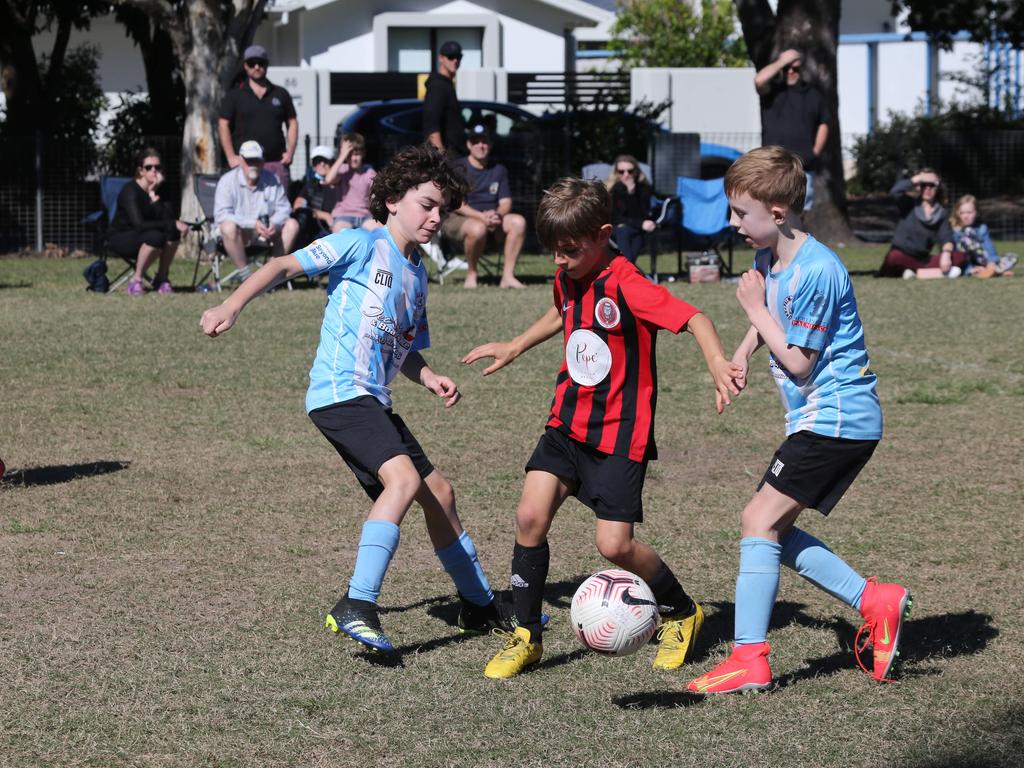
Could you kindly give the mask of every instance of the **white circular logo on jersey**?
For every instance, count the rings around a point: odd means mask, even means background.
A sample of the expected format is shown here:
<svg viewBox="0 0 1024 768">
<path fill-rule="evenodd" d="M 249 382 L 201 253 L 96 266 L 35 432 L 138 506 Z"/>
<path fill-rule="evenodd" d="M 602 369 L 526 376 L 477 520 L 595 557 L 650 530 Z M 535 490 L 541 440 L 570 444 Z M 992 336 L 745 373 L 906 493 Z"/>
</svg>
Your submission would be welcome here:
<svg viewBox="0 0 1024 768">
<path fill-rule="evenodd" d="M 607 376 L 611 368 L 612 356 L 607 344 L 593 331 L 585 329 L 579 329 L 572 332 L 566 345 L 565 354 L 568 371 L 573 381 L 583 386 L 595 386 Z"/>
<path fill-rule="evenodd" d="M 490 195 L 497 195 L 499 190 L 499 182 L 493 181 L 489 186 L 488 190 Z"/>
<path fill-rule="evenodd" d="M 595 319 L 604 329 L 611 329 L 619 324 L 621 317 L 619 309 L 612 299 L 605 297 L 598 301 L 595 308 Z"/>
</svg>

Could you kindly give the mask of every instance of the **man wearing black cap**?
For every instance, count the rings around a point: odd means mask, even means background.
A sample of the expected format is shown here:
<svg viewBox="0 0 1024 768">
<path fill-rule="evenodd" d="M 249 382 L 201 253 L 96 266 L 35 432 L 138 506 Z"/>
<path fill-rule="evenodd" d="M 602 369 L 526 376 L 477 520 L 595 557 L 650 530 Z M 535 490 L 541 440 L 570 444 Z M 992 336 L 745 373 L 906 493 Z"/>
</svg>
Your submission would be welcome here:
<svg viewBox="0 0 1024 768">
<path fill-rule="evenodd" d="M 252 45 L 245 49 L 243 59 L 246 77 L 240 86 L 229 91 L 222 102 L 218 123 L 218 133 L 225 156 L 230 167 L 237 167 L 240 161 L 236 150 L 244 141 L 255 140 L 263 147 L 266 160 L 264 168 L 276 175 L 287 191 L 290 180 L 289 168 L 295 151 L 298 135 L 298 124 L 296 111 L 289 93 L 282 87 L 272 83 L 266 78 L 269 59 L 266 49 L 259 45 Z M 287 127 L 287 140 L 282 132 L 282 125 Z"/>
<path fill-rule="evenodd" d="M 459 43 L 450 40 L 443 43 L 439 50 L 437 72 L 431 73 L 426 82 L 423 122 L 424 138 L 440 150 L 459 156 L 463 154 L 463 142 L 465 134 L 465 127 L 454 83 L 454 79 L 462 59 L 462 50 Z"/>
<path fill-rule="evenodd" d="M 490 157 L 493 141 L 487 126 L 478 123 L 469 131 L 466 138 L 468 156 L 457 159 L 452 166 L 466 178 L 469 190 L 460 208 L 448 214 L 442 224 L 442 232 L 447 238 L 463 243 L 468 269 L 464 287 L 476 289 L 478 282 L 477 264 L 490 235 L 503 249 L 504 260 L 500 288 L 524 288 L 523 284 L 515 277 L 515 266 L 525 240 L 526 222 L 522 215 L 511 212 L 512 201 L 507 171 L 504 165 L 492 162 Z"/>
</svg>

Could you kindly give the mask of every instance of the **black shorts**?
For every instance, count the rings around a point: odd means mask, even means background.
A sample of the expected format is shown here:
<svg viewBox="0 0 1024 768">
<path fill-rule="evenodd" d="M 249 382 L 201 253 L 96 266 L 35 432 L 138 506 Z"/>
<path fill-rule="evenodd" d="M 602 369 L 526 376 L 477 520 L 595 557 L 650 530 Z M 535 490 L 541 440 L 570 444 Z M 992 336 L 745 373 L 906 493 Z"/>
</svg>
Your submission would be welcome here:
<svg viewBox="0 0 1024 768">
<path fill-rule="evenodd" d="M 375 397 L 367 395 L 310 411 L 309 417 L 342 457 L 371 499 L 376 500 L 384 489 L 376 473 L 385 462 L 399 455 L 409 456 L 422 479 L 426 477 L 435 469 L 400 416 L 385 408 Z"/>
<path fill-rule="evenodd" d="M 807 507 L 816 509 L 827 516 L 869 460 L 878 444 L 878 440 L 857 440 L 827 437 L 805 430 L 790 435 L 775 453 L 759 485 L 758 490 L 767 482 L 772 487 Z"/>
<path fill-rule="evenodd" d="M 118 232 L 109 235 L 108 242 L 111 249 L 120 256 L 129 259 L 135 259 L 139 254 L 140 249 L 143 244 L 156 248 L 162 248 L 170 242 L 178 242 L 181 235 L 172 223 L 163 229 L 148 229 L 140 231 L 135 230 Z"/>
<path fill-rule="evenodd" d="M 605 454 L 570 438 L 558 430 L 548 427 L 540 439 L 526 466 L 526 471 L 536 470 L 548 472 L 565 480 L 578 500 L 593 511 L 598 519 L 632 523 L 639 523 L 643 521 L 642 493 L 646 472 L 647 462 L 638 462 L 622 456 Z"/>
</svg>

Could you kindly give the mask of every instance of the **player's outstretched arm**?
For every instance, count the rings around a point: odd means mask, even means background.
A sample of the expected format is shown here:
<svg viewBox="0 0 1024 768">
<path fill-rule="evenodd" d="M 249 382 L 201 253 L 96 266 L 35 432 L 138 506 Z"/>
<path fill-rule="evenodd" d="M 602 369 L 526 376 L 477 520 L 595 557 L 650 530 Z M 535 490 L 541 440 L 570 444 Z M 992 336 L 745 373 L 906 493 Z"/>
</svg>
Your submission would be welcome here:
<svg viewBox="0 0 1024 768">
<path fill-rule="evenodd" d="M 304 272 L 297 259 L 292 254 L 272 258 L 246 280 L 221 304 L 204 312 L 199 322 L 202 332 L 211 337 L 215 337 L 231 328 L 242 310 L 252 299 L 280 282 L 298 276 Z"/>
<path fill-rule="evenodd" d="M 741 391 L 745 389 L 747 384 L 747 378 L 749 367 L 749 361 L 754 352 L 763 345 L 763 340 L 757 330 L 754 326 L 750 326 L 742 341 L 735 351 L 732 357 L 732 362 L 741 368 L 741 373 L 735 380 L 738 387 Z"/>
<path fill-rule="evenodd" d="M 737 289 L 737 299 L 751 323 L 777 360 L 790 373 L 797 378 L 804 378 L 812 372 L 819 356 L 817 351 L 789 344 L 786 340 L 785 332 L 771 316 L 765 303 L 765 284 L 763 275 L 755 270 L 749 270 L 741 276 Z"/>
<path fill-rule="evenodd" d="M 738 395 L 740 390 L 735 381 L 741 370 L 735 363 L 726 359 L 721 341 L 711 320 L 702 313 L 696 313 L 687 323 L 685 330 L 693 335 L 704 356 L 709 371 L 712 375 L 716 391 L 716 410 L 719 414 L 723 412 L 726 405 L 731 404 L 731 395 Z"/>
<path fill-rule="evenodd" d="M 493 342 L 477 346 L 462 359 L 463 364 L 470 364 L 481 359 L 490 358 L 495 361 L 481 372 L 486 376 L 505 366 L 521 354 L 562 331 L 562 319 L 557 307 L 552 306 L 548 311 L 525 331 L 510 342 Z"/>
<path fill-rule="evenodd" d="M 407 378 L 420 384 L 444 400 L 446 408 L 450 408 L 461 399 L 461 395 L 455 382 L 448 377 L 436 374 L 430 369 L 425 360 L 419 352 L 413 351 L 408 354 L 402 365 L 401 371 Z"/>
</svg>

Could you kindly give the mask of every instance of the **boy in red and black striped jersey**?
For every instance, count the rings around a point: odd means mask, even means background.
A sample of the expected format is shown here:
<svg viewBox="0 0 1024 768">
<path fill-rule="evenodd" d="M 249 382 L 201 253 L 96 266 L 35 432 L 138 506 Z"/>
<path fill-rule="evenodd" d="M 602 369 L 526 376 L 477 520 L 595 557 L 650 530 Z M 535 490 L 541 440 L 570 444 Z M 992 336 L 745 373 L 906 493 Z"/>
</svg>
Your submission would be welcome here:
<svg viewBox="0 0 1024 768">
<path fill-rule="evenodd" d="M 648 281 L 634 265 L 607 248 L 612 229 L 610 196 L 602 184 L 567 177 L 547 190 L 538 211 L 537 228 L 541 242 L 554 253 L 556 267 L 554 306 L 522 334 L 511 341 L 479 345 L 463 359 L 464 364 L 491 357 L 495 361 L 482 372 L 487 375 L 503 367 L 525 351 L 562 331 L 566 350 L 547 427 L 527 465 L 524 487 L 517 511 L 511 582 L 518 626 L 484 671 L 488 678 L 509 678 L 541 659 L 541 607 L 549 560 L 547 533 L 557 510 L 571 494 L 593 510 L 597 519 L 596 544 L 603 557 L 645 579 L 657 598 L 662 618 L 655 668 L 672 669 L 683 665 L 703 622 L 703 613 L 655 551 L 634 537 L 634 525 L 643 519 L 641 495 L 648 461 L 655 459 L 654 418 L 657 395 L 655 344 L 658 329 L 692 332 L 701 349 L 714 380 L 718 413 L 738 391 L 734 379 L 742 370 L 726 358 L 712 322 L 695 308 Z"/>
</svg>

